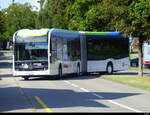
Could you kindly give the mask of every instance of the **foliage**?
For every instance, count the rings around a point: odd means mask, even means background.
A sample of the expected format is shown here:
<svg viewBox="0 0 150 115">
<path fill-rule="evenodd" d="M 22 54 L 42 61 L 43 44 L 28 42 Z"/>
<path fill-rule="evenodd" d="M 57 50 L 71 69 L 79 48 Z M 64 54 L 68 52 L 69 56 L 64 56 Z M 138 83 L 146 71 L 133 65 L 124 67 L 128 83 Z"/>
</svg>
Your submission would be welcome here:
<svg viewBox="0 0 150 115">
<path fill-rule="evenodd" d="M 129 9 L 128 13 L 128 17 L 123 19 L 125 23 L 124 24 L 124 28 L 126 28 L 126 31 L 125 32 L 132 34 L 134 36 L 138 37 L 142 37 L 143 41 L 144 40 L 150 37 L 150 29 L 149 31 L 150 25 L 150 0 L 135 0 L 137 1 L 133 1 L 131 5 L 127 8 Z"/>
<path fill-rule="evenodd" d="M 15 32 L 20 29 L 28 29 L 35 28 L 35 22 L 36 12 L 34 12 L 32 11 L 32 7 L 28 4 L 12 4 L 14 5 L 10 5 L 9 8 L 3 10 L 3 11 L 5 15 L 5 26 L 6 30 L 4 34 L 5 38 L 9 39 L 10 40 L 11 40 L 14 33 Z"/>
<path fill-rule="evenodd" d="M 10 5 L 9 8 L 8 8 L 4 10 L 5 17 L 6 18 L 2 20 L 5 21 L 6 32 L 10 40 L 11 39 L 10 37 L 13 33 L 19 29 L 28 28 L 55 28 L 68 29 L 74 30 L 97 31 L 121 31 L 125 33 L 127 35 L 131 34 L 136 37 L 143 36 L 143 40 L 149 38 L 150 32 L 149 28 L 150 26 L 150 0 L 135 0 L 137 1 L 129 0 L 75 0 L 47 0 L 47 1 L 43 8 L 43 5 L 45 1 L 46 0 L 40 0 L 40 4 L 41 8 L 39 12 L 32 11 L 32 6 L 28 4 L 18 4 Z"/>
<path fill-rule="evenodd" d="M 138 52 L 139 42 L 139 38 L 133 37 L 135 38 L 132 38 L 130 45 L 130 49 L 131 53 Z"/>
<path fill-rule="evenodd" d="M 150 37 L 150 29 L 149 31 L 150 25 L 150 0 L 138 0 L 136 1 L 135 1 L 130 5 L 129 10 L 130 23 L 128 24 L 130 24 L 130 28 L 128 28 L 128 32 L 129 30 L 132 34 L 133 35 L 139 37 L 139 76 L 143 76 L 143 46 L 142 48 L 144 40 L 149 39 Z"/>
<path fill-rule="evenodd" d="M 4 23 L 5 23 L 5 20 L 3 12 L 0 11 L 0 40 L 3 39 L 4 35 L 3 35 L 6 30 Z"/>
<path fill-rule="evenodd" d="M 4 10 L 2 14 L 0 12 L 0 29 L 1 27 L 0 34 L 0 38 L 3 39 L 12 39 L 12 36 L 14 32 L 20 29 L 27 28 L 31 29 L 32 28 L 56 28 L 83 31 L 81 30 L 88 31 L 119 31 L 123 32 L 127 35 L 131 35 L 139 38 L 139 48 L 140 63 L 142 64 L 142 45 L 144 41 L 145 40 L 150 38 L 150 0 L 40 0 L 40 11 L 36 12 L 32 10 L 32 6 L 28 4 L 14 4 L 10 5 L 7 9 Z M 140 65 L 141 68 L 143 66 L 141 65 Z"/>
</svg>

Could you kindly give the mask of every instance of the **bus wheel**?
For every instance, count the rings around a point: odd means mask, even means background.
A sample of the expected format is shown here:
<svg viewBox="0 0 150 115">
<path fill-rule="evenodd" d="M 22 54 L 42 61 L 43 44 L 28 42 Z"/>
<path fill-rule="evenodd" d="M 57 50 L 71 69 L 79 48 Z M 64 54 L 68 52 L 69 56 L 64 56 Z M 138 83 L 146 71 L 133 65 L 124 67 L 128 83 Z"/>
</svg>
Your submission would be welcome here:
<svg viewBox="0 0 150 115">
<path fill-rule="evenodd" d="M 24 77 L 23 76 L 24 80 L 29 80 L 29 77 Z"/>
<path fill-rule="evenodd" d="M 112 74 L 113 72 L 113 67 L 112 63 L 109 63 L 107 66 L 107 70 L 106 68 L 107 74 Z"/>
<path fill-rule="evenodd" d="M 59 72 L 58 75 L 57 79 L 61 79 L 62 77 L 62 67 L 60 65 L 58 72 Z"/>
<path fill-rule="evenodd" d="M 77 71 L 76 75 L 79 76 L 80 76 L 81 72 L 80 74 L 80 65 L 77 66 Z"/>
</svg>

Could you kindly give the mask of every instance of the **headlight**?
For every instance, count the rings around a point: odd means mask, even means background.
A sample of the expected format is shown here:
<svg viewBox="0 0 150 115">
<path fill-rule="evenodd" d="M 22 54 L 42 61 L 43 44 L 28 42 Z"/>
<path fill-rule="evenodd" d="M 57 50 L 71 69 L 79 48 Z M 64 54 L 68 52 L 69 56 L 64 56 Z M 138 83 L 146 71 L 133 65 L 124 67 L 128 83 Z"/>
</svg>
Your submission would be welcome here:
<svg viewBox="0 0 150 115">
<path fill-rule="evenodd" d="M 30 67 L 26 64 L 22 64 L 23 68 L 27 69 L 28 68 Z"/>
</svg>

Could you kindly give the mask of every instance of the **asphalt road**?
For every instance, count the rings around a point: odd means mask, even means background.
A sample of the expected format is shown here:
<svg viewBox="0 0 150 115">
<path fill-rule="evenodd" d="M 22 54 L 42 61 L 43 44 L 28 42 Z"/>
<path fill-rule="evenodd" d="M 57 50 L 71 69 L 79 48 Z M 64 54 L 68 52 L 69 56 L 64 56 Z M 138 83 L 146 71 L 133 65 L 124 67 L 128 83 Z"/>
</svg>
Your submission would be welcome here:
<svg viewBox="0 0 150 115">
<path fill-rule="evenodd" d="M 135 112 L 150 112 L 150 91 L 147 91 L 132 87 L 122 84 L 107 80 L 100 77 L 100 75 L 90 75 L 77 77 L 70 76 L 66 77 L 61 80 L 54 80 L 48 77 L 40 78 L 31 78 L 30 80 L 24 81 L 24 79 L 19 77 L 13 77 L 11 68 L 12 64 L 11 55 L 4 55 L 6 56 L 1 56 L 0 61 L 0 76 L 3 80 L 0 80 L 0 112 L 57 112 Z"/>
</svg>

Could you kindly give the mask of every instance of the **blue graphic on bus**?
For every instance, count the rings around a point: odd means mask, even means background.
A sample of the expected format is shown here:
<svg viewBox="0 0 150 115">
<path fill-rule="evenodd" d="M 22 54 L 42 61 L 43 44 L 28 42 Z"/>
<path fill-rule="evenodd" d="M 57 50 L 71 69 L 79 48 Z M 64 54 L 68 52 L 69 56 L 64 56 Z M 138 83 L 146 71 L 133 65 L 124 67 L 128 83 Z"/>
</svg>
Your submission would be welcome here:
<svg viewBox="0 0 150 115">
<path fill-rule="evenodd" d="M 147 50 L 147 55 L 150 55 L 150 47 L 148 47 Z"/>
</svg>

